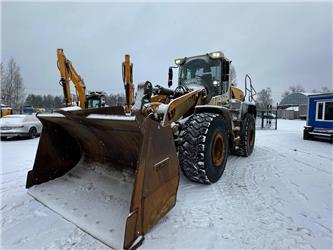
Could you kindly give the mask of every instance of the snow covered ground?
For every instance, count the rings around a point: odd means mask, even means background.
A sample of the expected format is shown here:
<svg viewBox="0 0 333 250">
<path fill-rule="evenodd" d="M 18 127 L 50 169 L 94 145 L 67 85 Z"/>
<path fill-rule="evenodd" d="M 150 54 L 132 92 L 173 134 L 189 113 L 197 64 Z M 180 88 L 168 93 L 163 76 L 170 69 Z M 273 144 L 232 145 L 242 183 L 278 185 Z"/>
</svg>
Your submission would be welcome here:
<svg viewBox="0 0 333 250">
<path fill-rule="evenodd" d="M 223 176 L 219 182 L 209 186 L 192 183 L 182 176 L 175 208 L 155 227 L 146 236 L 142 249 L 209 248 L 227 249 L 272 248 L 332 249 L 332 187 L 333 145 L 324 141 L 302 141 L 302 131 L 305 121 L 278 120 L 278 130 L 257 130 L 255 152 L 248 158 L 230 156 Z M 39 139 L 28 140 L 1 141 L 1 168 L 0 172 L 1 212 L 1 249 L 110 249 L 108 247 L 49 209 L 27 194 L 25 187 L 26 172 L 32 167 Z"/>
</svg>

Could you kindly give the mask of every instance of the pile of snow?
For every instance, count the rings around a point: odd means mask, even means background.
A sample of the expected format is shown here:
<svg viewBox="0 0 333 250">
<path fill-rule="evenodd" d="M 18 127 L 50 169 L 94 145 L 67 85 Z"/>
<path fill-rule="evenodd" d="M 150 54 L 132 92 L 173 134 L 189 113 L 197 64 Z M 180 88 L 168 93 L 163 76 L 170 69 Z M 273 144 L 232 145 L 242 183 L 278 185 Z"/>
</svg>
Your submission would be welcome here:
<svg viewBox="0 0 333 250">
<path fill-rule="evenodd" d="M 72 106 L 68 107 L 60 108 L 60 110 L 68 111 L 72 111 L 81 110 L 81 107 L 77 106 Z"/>
</svg>

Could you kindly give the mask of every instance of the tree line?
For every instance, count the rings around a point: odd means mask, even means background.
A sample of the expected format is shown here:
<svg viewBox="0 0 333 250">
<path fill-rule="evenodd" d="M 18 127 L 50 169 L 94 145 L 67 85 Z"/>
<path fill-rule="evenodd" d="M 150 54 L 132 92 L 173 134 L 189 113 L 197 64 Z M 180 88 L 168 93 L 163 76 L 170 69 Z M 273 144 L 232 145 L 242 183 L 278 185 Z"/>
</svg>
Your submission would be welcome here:
<svg viewBox="0 0 333 250">
<path fill-rule="evenodd" d="M 43 95 L 41 95 L 29 94 L 26 99 L 24 103 L 24 105 L 32 106 L 35 108 L 43 108 L 47 110 L 50 110 L 59 108 L 64 107 L 64 100 L 63 96 Z M 123 94 L 108 94 L 110 95 L 106 95 L 106 105 L 111 106 L 120 106 L 125 104 L 125 95 Z"/>
</svg>

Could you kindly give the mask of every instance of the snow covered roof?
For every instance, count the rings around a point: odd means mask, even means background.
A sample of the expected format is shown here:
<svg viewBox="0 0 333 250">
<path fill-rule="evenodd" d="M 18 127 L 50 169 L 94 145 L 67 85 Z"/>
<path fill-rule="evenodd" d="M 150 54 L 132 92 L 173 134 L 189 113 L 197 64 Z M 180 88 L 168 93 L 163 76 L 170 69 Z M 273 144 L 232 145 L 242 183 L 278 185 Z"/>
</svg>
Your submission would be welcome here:
<svg viewBox="0 0 333 250">
<path fill-rule="evenodd" d="M 280 106 L 291 106 L 302 105 L 306 105 L 308 101 L 308 95 L 311 93 L 295 93 L 291 94 L 282 99 L 281 103 L 280 101 Z"/>
<path fill-rule="evenodd" d="M 312 93 L 308 96 L 318 96 L 322 95 L 326 96 L 327 95 L 333 95 L 333 92 L 328 92 L 326 93 Z"/>
<path fill-rule="evenodd" d="M 291 106 L 293 107 L 289 107 L 284 110 L 287 110 L 299 111 L 299 106 Z"/>
<path fill-rule="evenodd" d="M 302 92 L 301 94 L 308 96 L 312 95 L 321 94 L 319 93 L 310 93 Z"/>
<path fill-rule="evenodd" d="M 10 108 L 11 110 L 11 107 L 7 106 L 9 105 L 1 104 L 1 108 Z"/>
</svg>

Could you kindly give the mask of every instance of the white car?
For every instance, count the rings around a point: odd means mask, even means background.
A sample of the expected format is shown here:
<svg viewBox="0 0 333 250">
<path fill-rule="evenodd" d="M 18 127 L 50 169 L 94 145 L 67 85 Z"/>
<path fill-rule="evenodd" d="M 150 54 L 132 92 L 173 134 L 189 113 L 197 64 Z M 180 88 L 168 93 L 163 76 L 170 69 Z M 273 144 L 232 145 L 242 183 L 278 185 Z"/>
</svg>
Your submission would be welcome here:
<svg viewBox="0 0 333 250">
<path fill-rule="evenodd" d="M 34 138 L 41 133 L 42 129 L 42 124 L 36 116 L 36 114 L 29 115 L 25 114 L 21 114 L 23 115 L 8 115 L 0 119 L 0 130 L 1 138 L 13 137 L 17 136 Z"/>
</svg>

